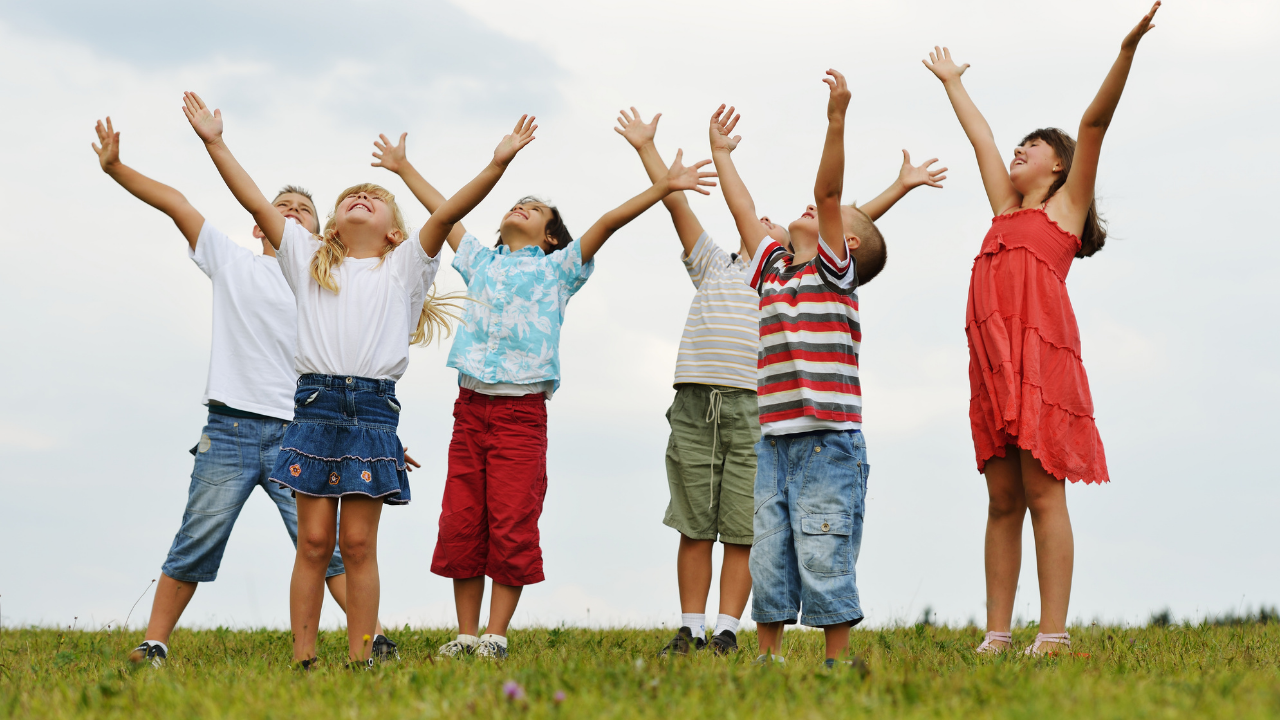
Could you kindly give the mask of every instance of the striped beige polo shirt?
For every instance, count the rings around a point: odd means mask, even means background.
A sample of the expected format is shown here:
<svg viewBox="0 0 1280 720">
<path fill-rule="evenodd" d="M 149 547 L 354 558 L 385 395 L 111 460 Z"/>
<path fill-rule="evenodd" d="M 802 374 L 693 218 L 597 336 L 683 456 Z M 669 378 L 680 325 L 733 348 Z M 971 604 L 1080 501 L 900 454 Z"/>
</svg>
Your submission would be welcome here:
<svg viewBox="0 0 1280 720">
<path fill-rule="evenodd" d="M 690 254 L 682 259 L 697 291 L 692 301 L 680 344 L 674 382 L 717 385 L 755 391 L 757 387 L 758 350 L 760 345 L 759 321 L 760 296 L 746 283 L 750 269 L 749 259 L 723 250 L 704 232 Z"/>
</svg>

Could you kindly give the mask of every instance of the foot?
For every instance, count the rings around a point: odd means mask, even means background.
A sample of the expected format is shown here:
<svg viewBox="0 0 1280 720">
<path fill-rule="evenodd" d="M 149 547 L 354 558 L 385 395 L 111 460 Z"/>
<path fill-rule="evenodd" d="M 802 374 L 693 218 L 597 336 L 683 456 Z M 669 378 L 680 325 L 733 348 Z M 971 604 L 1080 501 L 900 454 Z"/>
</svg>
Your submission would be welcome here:
<svg viewBox="0 0 1280 720">
<path fill-rule="evenodd" d="M 1068 651 L 1071 646 L 1069 633 L 1038 633 L 1033 643 L 1024 650 L 1024 655 L 1031 656 L 1056 655 L 1060 652 Z"/>
<path fill-rule="evenodd" d="M 312 658 L 298 661 L 293 664 L 294 669 L 301 671 L 308 672 L 314 669 L 318 666 L 318 657 L 314 657 Z"/>
<path fill-rule="evenodd" d="M 756 658 L 753 664 L 758 665 L 776 664 L 782 666 L 786 665 L 786 660 L 783 656 L 767 653 L 761 655 Z"/>
<path fill-rule="evenodd" d="M 476 657 L 488 658 L 496 660 L 505 660 L 508 656 L 508 650 L 507 646 L 502 644 L 497 641 L 486 636 L 481 641 L 475 650 Z"/>
<path fill-rule="evenodd" d="M 713 652 L 718 656 L 722 656 L 738 652 L 738 646 L 736 642 L 736 634 L 726 629 L 722 631 L 711 639 L 709 644 Z"/>
<path fill-rule="evenodd" d="M 399 661 L 398 646 L 384 635 L 380 634 L 374 638 L 371 648 L 372 658 L 376 658 L 380 662 Z"/>
<path fill-rule="evenodd" d="M 696 652 L 705 648 L 708 642 L 703 638 L 694 638 L 691 628 L 681 627 L 673 639 L 658 653 L 659 657 L 665 657 L 670 654 L 682 656 L 686 656 L 692 651 Z"/>
<path fill-rule="evenodd" d="M 136 664 L 140 664 L 149 662 L 153 668 L 160 668 L 165 664 L 167 657 L 167 653 L 164 647 L 159 644 L 148 641 L 145 641 L 130 653 L 129 660 Z"/>
<path fill-rule="evenodd" d="M 1009 649 L 1012 641 L 1012 637 L 1010 632 L 998 632 L 990 631 L 985 634 L 983 642 L 974 650 L 978 654 L 999 654 Z"/>
<path fill-rule="evenodd" d="M 438 651 L 439 655 L 445 657 L 458 657 L 474 655 L 480 642 L 478 637 L 466 635 L 460 635 L 458 638 L 440 647 Z"/>
</svg>

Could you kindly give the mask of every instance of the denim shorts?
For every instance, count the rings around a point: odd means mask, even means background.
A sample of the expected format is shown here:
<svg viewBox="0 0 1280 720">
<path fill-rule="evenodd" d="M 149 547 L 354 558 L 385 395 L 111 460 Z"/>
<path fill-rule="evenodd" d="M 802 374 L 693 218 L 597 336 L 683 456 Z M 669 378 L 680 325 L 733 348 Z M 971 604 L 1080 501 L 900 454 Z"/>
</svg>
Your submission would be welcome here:
<svg viewBox="0 0 1280 720">
<path fill-rule="evenodd" d="M 820 431 L 765 437 L 757 444 L 757 471 L 754 490 L 754 540 L 749 561 L 753 584 L 752 615 L 753 621 L 795 623 L 798 614 L 803 625 L 819 627 L 847 622 L 857 624 L 863 618 L 856 585 L 855 567 L 860 548 L 869 468 L 863 434 L 856 431 Z"/>
<path fill-rule="evenodd" d="M 186 582 L 209 582 L 216 579 L 227 542 L 243 505 L 256 487 L 261 486 L 278 508 L 291 539 L 296 547 L 297 539 L 297 513 L 295 501 L 287 490 L 268 480 L 280 449 L 285 424 L 282 420 L 241 418 L 211 413 L 195 450 L 195 464 L 181 527 L 175 537 L 162 571 L 167 577 Z M 339 551 L 335 548 L 326 576 L 340 575 L 345 572 Z"/>
<path fill-rule="evenodd" d="M 411 500 L 403 447 L 396 434 L 401 406 L 395 396 L 395 381 L 356 377 L 307 374 L 300 377 L 295 395 L 295 417 L 285 430 L 281 450 L 271 474 L 270 480 L 301 494 L 314 497 L 340 497 L 346 495 L 361 495 L 382 499 L 386 504 L 403 505 Z"/>
</svg>

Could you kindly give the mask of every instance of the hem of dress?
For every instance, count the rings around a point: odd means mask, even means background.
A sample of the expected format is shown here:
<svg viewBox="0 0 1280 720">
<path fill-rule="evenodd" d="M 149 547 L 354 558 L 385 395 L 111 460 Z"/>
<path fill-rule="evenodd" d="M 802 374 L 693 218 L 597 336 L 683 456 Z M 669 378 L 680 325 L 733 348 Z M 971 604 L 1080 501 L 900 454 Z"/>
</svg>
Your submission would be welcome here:
<svg viewBox="0 0 1280 720">
<path fill-rule="evenodd" d="M 1018 436 L 1009 436 L 1009 439 L 1015 441 L 998 448 L 988 456 L 981 458 L 978 462 L 978 473 L 984 472 L 986 463 L 995 458 L 1005 458 L 1009 455 L 1006 450 L 1008 444 L 1013 444 L 1022 450 L 1027 450 L 1040 464 L 1043 470 L 1054 478 L 1073 483 L 1083 482 L 1087 485 L 1094 484 L 1110 484 L 1109 472 L 1105 477 L 1100 478 L 1088 477 L 1081 475 L 1077 478 L 1072 478 L 1071 473 L 1054 469 L 1047 466 L 1045 460 L 1040 455 L 1037 448 L 1025 447 Z"/>
<path fill-rule="evenodd" d="M 294 493 L 316 498 L 340 498 L 348 496 L 362 496 L 370 498 L 383 500 L 384 504 L 395 505 L 409 505 L 410 500 L 395 497 L 402 493 L 401 489 L 392 490 L 380 495 L 375 495 L 371 493 L 358 491 L 352 491 L 334 494 L 319 494 L 307 492 L 275 478 L 271 478 L 267 480 L 289 489 Z"/>
<path fill-rule="evenodd" d="M 407 465 L 400 465 L 394 457 L 383 457 L 369 458 L 353 455 L 345 455 L 336 458 L 312 454 L 291 446 L 283 446 L 280 451 L 291 451 L 305 457 L 324 462 L 342 462 L 350 459 L 368 463 L 377 462 L 390 461 L 394 463 L 398 471 L 406 471 Z"/>
</svg>

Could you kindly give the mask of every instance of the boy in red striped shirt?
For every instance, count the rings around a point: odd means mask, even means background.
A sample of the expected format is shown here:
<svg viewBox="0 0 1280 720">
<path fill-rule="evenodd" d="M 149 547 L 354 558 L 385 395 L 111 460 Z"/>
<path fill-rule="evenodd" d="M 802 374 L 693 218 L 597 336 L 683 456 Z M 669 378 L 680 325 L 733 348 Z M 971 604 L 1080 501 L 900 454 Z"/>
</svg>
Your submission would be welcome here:
<svg viewBox="0 0 1280 720">
<path fill-rule="evenodd" d="M 754 205 L 729 155 L 741 137 L 729 137 L 738 118 L 722 106 L 711 119 L 711 148 L 724 195 L 753 263 L 748 281 L 761 295 L 758 392 L 762 439 L 756 447 L 758 461 L 755 485 L 754 539 L 750 560 L 753 587 L 752 618 L 757 624 L 761 654 L 757 662 L 780 661 L 782 628 L 797 621 L 825 629 L 827 667 L 848 651 L 849 629 L 863 619 L 854 574 L 860 545 L 868 468 L 863 437 L 858 362 L 861 338 L 856 287 L 878 273 L 885 263 L 884 240 L 869 217 L 853 207 L 840 205 L 844 167 L 844 119 L 851 95 L 844 77 L 834 70 L 827 70 L 830 93 L 826 139 L 815 186 L 815 203 L 790 225 L 791 251 L 766 235 L 755 214 Z"/>
</svg>

